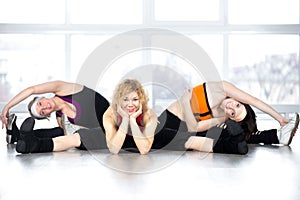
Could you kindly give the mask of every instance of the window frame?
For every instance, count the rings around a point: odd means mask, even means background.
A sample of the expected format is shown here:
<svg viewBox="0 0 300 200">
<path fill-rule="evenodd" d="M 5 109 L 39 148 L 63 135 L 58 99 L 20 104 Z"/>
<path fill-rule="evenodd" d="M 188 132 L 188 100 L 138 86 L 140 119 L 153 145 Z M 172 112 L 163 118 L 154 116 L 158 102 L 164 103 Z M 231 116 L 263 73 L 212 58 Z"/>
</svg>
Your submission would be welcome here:
<svg viewBox="0 0 300 200">
<path fill-rule="evenodd" d="M 68 0 L 65 0 L 65 24 L 12 24 L 0 23 L 0 34 L 55 34 L 59 33 L 65 35 L 65 62 L 66 80 L 70 80 L 72 78 L 68 75 L 71 70 L 71 36 L 74 34 L 103 34 L 105 35 L 110 34 L 114 35 L 131 30 L 149 27 L 153 27 L 173 30 L 183 34 L 219 34 L 223 35 L 223 66 L 222 71 L 225 72 L 228 68 L 228 36 L 235 33 L 244 34 L 291 34 L 300 36 L 300 30 L 299 26 L 300 22 L 300 16 L 299 19 L 299 24 L 289 24 L 243 25 L 234 25 L 228 24 L 228 0 L 220 1 L 220 20 L 213 22 L 185 21 L 161 21 L 155 20 L 154 0 L 143 0 L 142 24 L 132 24 L 128 25 L 120 24 L 90 24 L 86 25 L 82 24 L 71 24 L 70 21 Z M 300 94 L 299 96 L 299 104 L 291 105 L 271 105 L 280 112 L 300 112 Z M 5 104 L 4 102 L 0 102 L 0 108 L 2 109 Z M 23 110 L 25 106 L 21 105 L 19 110 Z M 300 69 L 298 75 L 300 85 Z M 299 40 L 299 55 L 300 53 L 300 38 Z M 300 61 L 300 54 L 298 60 L 298 66 Z M 222 77 L 226 79 L 226 74 Z M 300 93 L 300 86 L 299 88 L 299 95 Z"/>
</svg>

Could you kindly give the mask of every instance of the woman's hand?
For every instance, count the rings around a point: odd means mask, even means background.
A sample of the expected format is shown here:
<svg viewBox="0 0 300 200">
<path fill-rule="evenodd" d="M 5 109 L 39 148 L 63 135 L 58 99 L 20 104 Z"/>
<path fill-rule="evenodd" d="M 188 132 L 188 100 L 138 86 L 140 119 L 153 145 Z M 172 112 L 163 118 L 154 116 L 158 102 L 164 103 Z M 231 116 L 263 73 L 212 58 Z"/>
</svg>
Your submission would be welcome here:
<svg viewBox="0 0 300 200">
<path fill-rule="evenodd" d="M 8 121 L 7 123 L 8 113 L 9 113 L 8 110 L 6 110 L 4 109 L 1 114 L 2 128 L 3 130 L 4 126 L 7 127 L 7 125 Z"/>
<path fill-rule="evenodd" d="M 121 108 L 122 107 L 118 105 L 117 108 L 117 112 L 122 118 L 123 119 L 127 119 L 125 118 L 129 119 L 129 117 L 128 113 L 127 113 Z"/>
<path fill-rule="evenodd" d="M 130 116 L 130 119 L 136 119 L 141 113 L 142 115 L 142 104 L 140 104 L 140 106 L 138 110 Z"/>
<path fill-rule="evenodd" d="M 278 120 L 278 121 L 280 124 L 280 126 L 282 126 L 286 125 L 289 121 L 287 118 L 283 117 Z"/>
</svg>

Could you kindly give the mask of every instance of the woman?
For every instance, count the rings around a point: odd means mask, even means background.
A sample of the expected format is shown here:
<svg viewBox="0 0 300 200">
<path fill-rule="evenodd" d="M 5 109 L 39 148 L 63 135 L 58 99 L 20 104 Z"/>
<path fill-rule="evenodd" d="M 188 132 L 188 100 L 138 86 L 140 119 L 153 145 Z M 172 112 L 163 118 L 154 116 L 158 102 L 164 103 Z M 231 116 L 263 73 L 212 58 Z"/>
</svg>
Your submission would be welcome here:
<svg viewBox="0 0 300 200">
<path fill-rule="evenodd" d="M 148 98 L 141 84 L 137 80 L 127 79 L 121 82 L 117 87 L 114 93 L 112 103 L 103 116 L 105 133 L 106 133 L 106 140 L 108 148 L 112 154 L 117 154 L 122 147 L 136 146 L 138 150 L 142 155 L 148 153 L 151 148 L 154 138 L 154 134 L 157 124 L 157 118 L 155 113 L 148 106 Z"/>
<path fill-rule="evenodd" d="M 31 130 L 32 136 L 36 137 L 39 139 L 43 138 L 47 139 L 65 135 L 63 128 L 62 130 L 61 117 L 64 113 L 72 123 L 87 128 L 103 127 L 102 118 L 104 113 L 110 104 L 102 95 L 87 87 L 79 84 L 60 81 L 53 81 L 29 87 L 25 89 L 18 94 L 3 108 L 1 116 L 2 124 L 2 128 L 5 126 L 9 128 L 7 121 L 9 110 L 11 108 L 30 96 L 36 94 L 53 93 L 54 95 L 52 98 L 36 97 L 28 104 L 28 109 L 32 117 L 36 119 L 44 119 L 50 116 L 51 112 L 56 112 L 56 116 L 59 126 L 52 129 L 41 129 Z M 14 143 L 20 139 L 20 134 L 15 122 L 16 118 L 12 120 L 11 130 L 8 129 L 7 133 L 13 136 L 11 141 L 8 143 Z M 33 119 L 24 120 L 24 125 L 25 133 L 31 127 L 33 129 L 34 123 Z M 84 136 L 77 135 L 70 135 L 69 139 L 73 138 L 76 144 L 80 143 Z M 57 149 L 63 149 L 68 147 L 71 143 L 65 146 L 59 145 Z M 48 142 L 50 147 L 45 147 L 45 151 L 54 145 Z M 27 152 L 28 150 L 17 148 L 17 150 Z M 59 139 L 58 144 L 60 144 Z"/>
<path fill-rule="evenodd" d="M 160 122 L 161 127 L 156 136 L 153 148 L 161 148 L 170 143 L 170 148 L 184 148 L 207 152 L 234 153 L 243 154 L 247 153 L 247 144 L 245 140 L 251 138 L 252 133 L 257 132 L 256 119 L 255 113 L 249 105 L 251 105 L 270 115 L 279 122 L 281 126 L 290 125 L 288 120 L 281 115 L 268 105 L 262 101 L 239 89 L 230 83 L 225 81 L 218 82 L 209 82 L 196 86 L 191 90 L 187 90 L 183 96 L 177 101 L 170 105 L 162 114 L 159 118 L 159 122 L 161 119 L 164 123 Z M 299 117 L 296 113 L 295 121 L 291 122 L 292 126 L 289 131 L 289 135 L 297 129 L 299 121 Z M 224 130 L 220 129 L 212 128 L 219 124 L 227 122 L 228 128 Z M 177 138 L 174 136 L 176 132 L 180 133 Z M 191 134 L 186 132 L 194 132 L 199 134 Z M 208 136 L 206 137 L 196 137 L 196 135 L 201 136 Z M 208 134 L 202 132 L 208 130 Z M 179 124 L 185 124 L 180 127 Z M 184 129 L 181 131 L 177 130 Z"/>
</svg>

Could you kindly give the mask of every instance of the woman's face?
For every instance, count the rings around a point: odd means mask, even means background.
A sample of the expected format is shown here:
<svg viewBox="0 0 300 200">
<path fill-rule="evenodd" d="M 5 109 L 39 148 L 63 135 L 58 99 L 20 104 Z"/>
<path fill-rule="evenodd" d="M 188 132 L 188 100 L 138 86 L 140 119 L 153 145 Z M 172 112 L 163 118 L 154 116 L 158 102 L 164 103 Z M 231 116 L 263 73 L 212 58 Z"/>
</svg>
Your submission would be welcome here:
<svg viewBox="0 0 300 200">
<path fill-rule="evenodd" d="M 238 122 L 243 120 L 245 117 L 247 113 L 245 106 L 239 102 L 234 99 L 230 98 L 226 99 L 222 102 L 221 107 L 222 108 L 225 110 L 225 113 L 228 118 Z"/>
<path fill-rule="evenodd" d="M 38 113 L 42 116 L 49 116 L 54 110 L 54 101 L 52 101 L 52 99 L 47 98 L 43 98 L 39 100 L 38 100 L 36 105 L 36 109 L 37 113 Z"/>
<path fill-rule="evenodd" d="M 138 110 L 140 106 L 140 102 L 139 97 L 137 93 L 137 92 L 134 91 L 130 93 L 124 96 L 124 97 L 121 101 L 121 107 L 129 116 L 134 113 Z"/>
</svg>

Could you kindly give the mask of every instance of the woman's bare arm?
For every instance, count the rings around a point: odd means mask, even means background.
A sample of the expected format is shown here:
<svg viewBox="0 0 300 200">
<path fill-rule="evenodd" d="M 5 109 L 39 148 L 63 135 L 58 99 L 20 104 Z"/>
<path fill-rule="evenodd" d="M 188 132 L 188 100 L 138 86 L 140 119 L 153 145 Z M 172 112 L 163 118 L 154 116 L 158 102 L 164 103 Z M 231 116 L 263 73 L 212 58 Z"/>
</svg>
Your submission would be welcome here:
<svg viewBox="0 0 300 200">
<path fill-rule="evenodd" d="M 144 118 L 145 126 L 143 131 L 142 132 L 136 121 L 136 118 L 134 117 L 130 117 L 130 126 L 132 131 L 133 137 L 138 149 L 141 154 L 145 154 L 149 152 L 153 143 L 154 138 L 154 134 L 157 126 L 157 117 L 155 113 L 150 109 L 146 112 L 145 111 L 143 118 Z"/>
<path fill-rule="evenodd" d="M 285 118 L 279 113 L 269 105 L 264 102 L 261 100 L 243 91 L 232 84 L 226 81 L 223 81 L 223 84 L 224 90 L 227 96 L 230 97 L 234 98 L 234 99 L 243 103 L 248 104 L 255 107 L 260 110 L 268 114 L 275 119 L 282 125 L 286 124 L 288 122 L 286 118 Z"/>
<path fill-rule="evenodd" d="M 106 139 L 108 148 L 110 152 L 114 154 L 118 154 L 125 140 L 126 135 L 128 131 L 129 123 L 129 118 L 122 118 L 122 121 L 119 127 L 118 128 L 114 120 L 114 116 L 113 111 L 111 107 L 109 107 L 106 111 L 103 116 L 103 123 L 106 135 Z"/>
<path fill-rule="evenodd" d="M 78 89 L 80 85 L 75 83 L 71 83 L 60 81 L 51 81 L 53 82 L 48 82 L 28 87 L 20 92 L 9 101 L 4 107 L 2 111 L 1 117 L 2 123 L 2 128 L 4 128 L 4 125 L 7 125 L 7 122 L 6 117 L 8 117 L 10 109 L 24 100 L 30 96 L 36 94 L 52 93 L 56 94 L 66 92 L 70 92 L 75 90 L 73 88 Z"/>
</svg>

